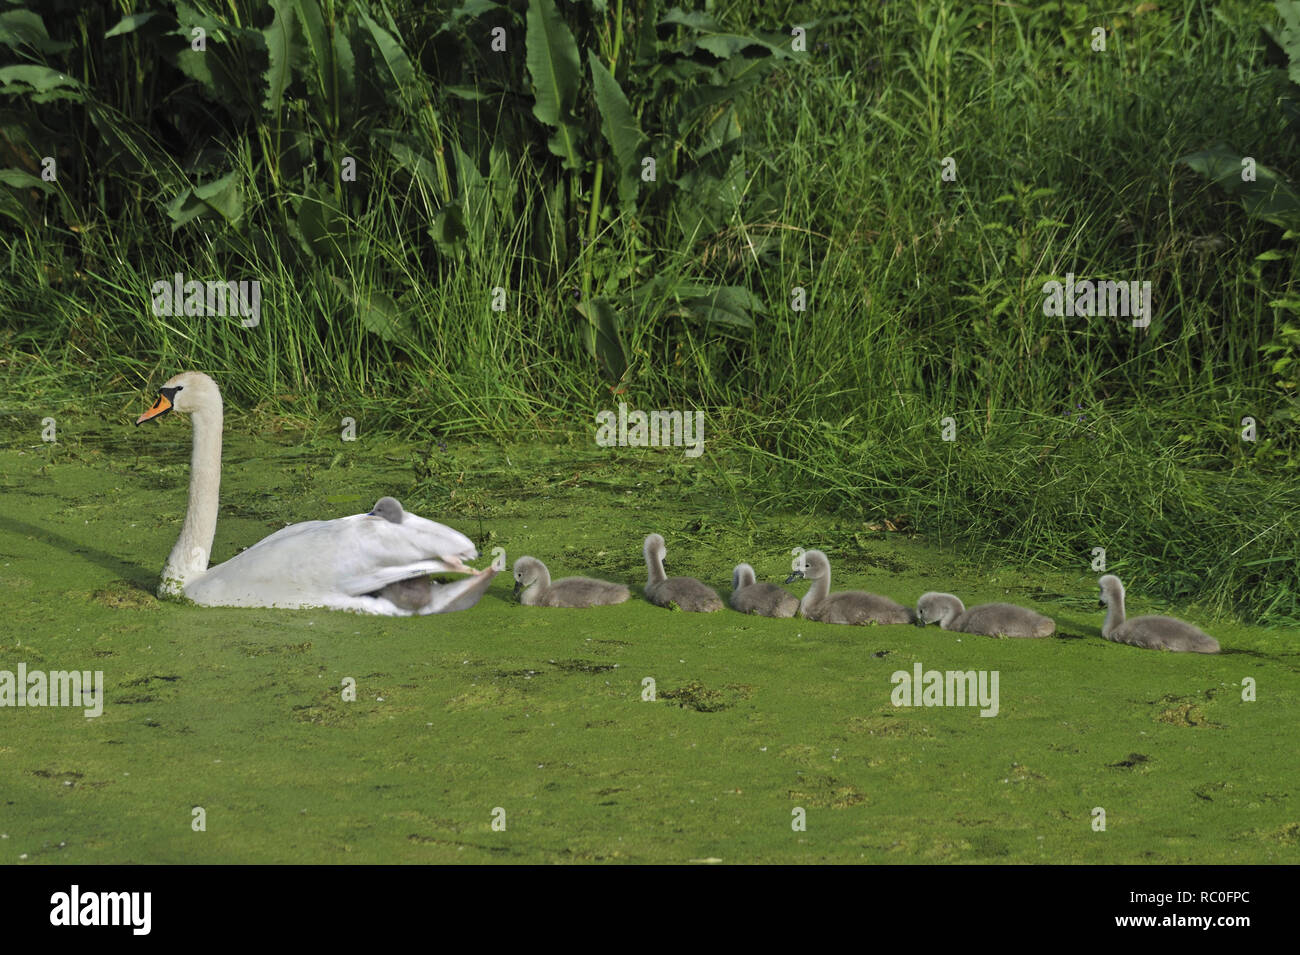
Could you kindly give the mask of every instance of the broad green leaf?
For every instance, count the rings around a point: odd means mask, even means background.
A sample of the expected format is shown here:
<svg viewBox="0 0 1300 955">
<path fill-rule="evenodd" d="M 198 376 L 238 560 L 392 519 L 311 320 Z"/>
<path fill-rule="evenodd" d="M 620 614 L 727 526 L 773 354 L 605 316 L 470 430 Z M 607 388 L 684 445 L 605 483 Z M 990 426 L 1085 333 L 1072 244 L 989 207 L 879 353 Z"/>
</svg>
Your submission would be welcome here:
<svg viewBox="0 0 1300 955">
<path fill-rule="evenodd" d="M 754 324 L 751 314 L 764 314 L 765 309 L 761 301 L 746 289 L 736 286 L 724 286 L 698 297 L 684 301 L 683 305 L 693 317 L 706 323 L 753 330 Z"/>
<path fill-rule="evenodd" d="M 431 196 L 437 196 L 439 192 L 436 169 L 430 161 L 404 141 L 393 139 L 386 143 L 390 153 L 399 164 L 415 176 Z"/>
<path fill-rule="evenodd" d="M 350 117 L 355 115 L 356 81 L 356 66 L 354 52 L 348 35 L 338 24 L 334 34 L 332 46 L 333 55 L 331 65 L 333 72 L 333 80 L 337 88 L 337 100 L 334 92 L 327 90 L 326 101 L 333 101 L 338 117 Z M 339 124 L 345 126 L 350 124 L 341 120 Z"/>
<path fill-rule="evenodd" d="M 489 148 L 487 182 L 487 187 L 498 212 L 505 215 L 511 209 L 518 194 L 519 170 L 513 167 L 510 151 L 500 142 L 494 140 Z"/>
<path fill-rule="evenodd" d="M 396 301 L 388 294 L 374 289 L 366 290 L 358 289 L 355 284 L 336 275 L 330 275 L 329 279 L 342 298 L 355 308 L 358 320 L 365 329 L 387 341 L 396 341 L 406 336 L 407 329 Z"/>
<path fill-rule="evenodd" d="M 509 9 L 492 0 L 466 0 L 461 6 L 452 11 L 447 18 L 439 27 L 436 33 L 440 33 L 456 28 L 462 21 L 475 19 L 486 13 Z"/>
<path fill-rule="evenodd" d="M 1300 3 L 1295 0 L 1275 0 L 1274 6 L 1283 21 L 1283 25 L 1280 31 L 1268 31 L 1269 35 L 1285 52 L 1289 60 L 1288 77 L 1294 83 L 1300 84 Z"/>
<path fill-rule="evenodd" d="M 195 218 L 215 212 L 233 225 L 242 217 L 243 205 L 239 176 L 235 171 L 204 185 L 187 189 L 169 203 L 165 209 L 172 220 L 172 227 L 174 231 Z"/>
<path fill-rule="evenodd" d="M 239 174 L 232 172 L 220 179 L 193 189 L 194 197 L 203 202 L 230 222 L 237 222 L 242 215 L 243 205 Z"/>
<path fill-rule="evenodd" d="M 1179 161 L 1208 178 L 1241 200 L 1248 216 L 1264 220 L 1287 229 L 1300 229 L 1300 197 L 1279 173 L 1257 162 L 1255 169 L 1256 179 L 1252 182 L 1241 181 L 1243 155 L 1221 143 L 1209 149 L 1182 157 Z"/>
<path fill-rule="evenodd" d="M 15 188 L 36 188 L 48 194 L 53 192 L 52 184 L 23 170 L 15 168 L 0 169 L 0 183 Z"/>
<path fill-rule="evenodd" d="M 40 16 L 28 10 L 18 9 L 0 14 L 0 43 L 15 49 L 25 46 L 42 53 L 60 53 L 72 48 L 73 43 L 51 40 Z"/>
<path fill-rule="evenodd" d="M 617 81 L 600 61 L 594 51 L 588 50 L 588 59 L 592 75 L 595 98 L 602 120 L 602 131 L 613 153 L 619 202 L 626 209 L 635 204 L 640 181 L 639 166 L 643 144 L 647 141 L 632 112 L 627 99 Z"/>
<path fill-rule="evenodd" d="M 417 78 L 413 65 L 395 38 L 363 10 L 358 10 L 359 15 L 374 41 L 386 66 L 398 92 L 392 99 L 398 103 L 415 86 Z"/>
<path fill-rule="evenodd" d="M 358 318 L 366 329 L 386 341 L 399 340 L 407 334 L 407 330 L 396 302 L 391 296 L 384 292 L 372 289 L 368 294 L 364 293 L 359 294 L 356 300 Z"/>
<path fill-rule="evenodd" d="M 597 359 L 600 366 L 609 379 L 616 382 L 622 378 L 627 369 L 626 353 L 621 340 L 618 315 L 611 304 L 605 298 L 599 298 L 579 303 L 574 307 L 587 324 L 587 333 L 584 337 L 590 354 Z"/>
<path fill-rule="evenodd" d="M 657 35 L 657 25 L 660 21 L 660 11 L 662 7 L 662 0 L 643 0 L 639 17 L 639 24 L 635 38 L 635 61 L 644 64 L 653 63 L 659 59 L 659 43 Z"/>
<path fill-rule="evenodd" d="M 544 203 L 539 210 L 539 214 L 532 217 L 533 231 L 532 243 L 534 255 L 541 261 L 549 263 L 552 267 L 559 268 L 568 260 L 568 243 L 569 232 L 564 221 L 566 205 L 566 188 L 563 180 L 557 180 L 546 190 Z"/>
<path fill-rule="evenodd" d="M 273 124 L 279 124 L 284 93 L 291 79 L 293 31 L 293 12 L 290 0 L 271 0 L 275 14 L 273 22 L 263 32 L 268 54 L 269 67 L 263 75 L 266 82 L 266 91 L 261 104 L 267 111 Z"/>
<path fill-rule="evenodd" d="M 711 31 L 717 31 L 721 29 L 717 21 L 707 13 L 696 11 L 684 11 L 675 6 L 665 13 L 659 21 L 659 25 L 682 25 L 696 30 Z"/>
<path fill-rule="evenodd" d="M 260 47 L 265 45 L 265 38 L 261 30 L 241 30 L 219 22 L 182 3 L 176 3 L 176 14 L 179 26 L 173 33 L 184 38 L 186 44 L 180 50 L 166 54 L 174 66 L 202 86 L 207 95 L 240 117 L 247 117 L 257 109 L 257 98 L 250 99 L 245 92 L 249 85 L 243 72 L 247 66 L 231 53 L 239 49 L 240 41 Z M 192 39 L 191 32 L 195 27 L 204 30 L 207 37 L 207 49 L 203 52 L 194 50 L 190 45 Z"/>
<path fill-rule="evenodd" d="M 80 90 L 82 85 L 77 80 L 61 72 L 44 66 L 29 64 L 23 64 L 0 68 L 0 93 L 13 94 L 23 94 L 28 92 L 45 93 L 64 88 Z"/>
<path fill-rule="evenodd" d="M 660 24 L 687 27 L 687 35 L 673 48 L 675 52 L 688 56 L 701 49 L 720 59 L 730 58 L 745 48 L 753 46 L 763 47 L 773 57 L 788 58 L 793 56 L 786 37 L 767 37 L 757 33 L 739 34 L 731 32 L 720 25 L 715 19 L 703 12 L 684 12 L 678 8 L 673 8 L 660 19 Z"/>
<path fill-rule="evenodd" d="M 303 196 L 298 210 L 297 225 L 308 246 L 308 251 L 316 258 L 329 261 L 342 261 L 346 256 L 348 232 L 345 218 L 329 188 L 324 183 L 314 183 Z"/>
<path fill-rule="evenodd" d="M 304 38 L 310 52 L 311 63 L 316 72 L 318 85 L 323 86 L 323 71 L 328 68 L 331 52 L 329 34 L 318 3 L 314 0 L 295 0 L 296 15 L 302 27 Z"/>
<path fill-rule="evenodd" d="M 309 88 L 320 110 L 328 119 L 328 127 L 333 134 L 343 125 L 343 117 L 354 112 L 355 88 L 355 60 L 348 35 L 341 20 L 336 22 L 332 37 L 316 0 L 295 0 L 298 20 L 302 26 L 309 53 L 311 82 Z"/>
<path fill-rule="evenodd" d="M 720 58 L 725 59 L 750 46 L 761 46 L 773 53 L 778 53 L 780 49 L 773 49 L 772 45 L 756 37 L 725 33 L 703 36 L 697 40 L 697 46 Z"/>
<path fill-rule="evenodd" d="M 440 88 L 442 92 L 469 101 L 483 101 L 501 95 L 501 91 L 484 91 L 474 87 L 447 85 Z"/>
<path fill-rule="evenodd" d="M 463 209 L 471 220 L 482 225 L 484 231 L 491 229 L 493 210 L 489 202 L 489 188 L 487 182 L 480 172 L 476 163 L 458 144 L 454 144 L 452 151 L 454 161 L 458 195 Z"/>
<path fill-rule="evenodd" d="M 468 233 L 463 215 L 461 200 L 456 200 L 440 208 L 435 214 L 429 230 L 430 236 L 441 253 L 452 258 L 457 258 L 463 253 Z"/>
<path fill-rule="evenodd" d="M 702 158 L 715 150 L 724 148 L 738 141 L 742 135 L 742 131 L 734 105 L 728 105 L 721 115 L 715 120 L 706 131 L 697 154 Z"/>
<path fill-rule="evenodd" d="M 156 11 L 149 11 L 125 16 L 113 27 L 104 34 L 105 39 L 134 32 L 146 23 L 156 15 Z"/>
<path fill-rule="evenodd" d="M 530 0 L 527 16 L 526 45 L 526 63 L 535 91 L 533 111 L 536 119 L 557 130 L 547 143 L 551 152 L 564 160 L 564 168 L 572 170 L 581 169 L 582 163 L 579 148 L 580 130 L 573 121 L 581 74 L 576 41 L 557 10 L 554 0 Z"/>
</svg>

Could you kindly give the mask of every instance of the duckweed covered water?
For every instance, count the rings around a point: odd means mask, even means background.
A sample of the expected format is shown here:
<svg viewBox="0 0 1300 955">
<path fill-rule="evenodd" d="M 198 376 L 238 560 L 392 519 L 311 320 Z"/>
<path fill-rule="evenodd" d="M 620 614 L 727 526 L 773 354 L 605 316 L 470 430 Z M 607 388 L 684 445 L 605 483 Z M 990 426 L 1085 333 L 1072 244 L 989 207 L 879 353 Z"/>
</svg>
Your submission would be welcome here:
<svg viewBox="0 0 1300 955">
<path fill-rule="evenodd" d="M 190 428 L 176 419 L 149 431 L 67 421 L 55 446 L 11 434 L 0 457 L 0 668 L 103 670 L 107 699 L 99 719 L 65 708 L 0 708 L 0 860 L 8 863 L 594 861 L 671 862 L 1300 862 L 1294 730 L 1300 716 L 1300 647 L 1293 632 L 1205 618 L 1195 607 L 1150 606 L 1130 583 L 1130 613 L 1168 612 L 1194 620 L 1225 646 L 1221 656 L 1159 654 L 1101 641 L 1095 577 L 1083 563 L 1065 570 L 978 567 L 902 533 L 825 517 L 756 513 L 745 505 L 761 475 L 724 472 L 674 453 L 558 445 L 510 447 L 353 442 L 289 432 L 256 437 L 227 433 L 215 560 L 222 560 L 288 522 L 362 512 L 384 493 L 475 538 L 481 550 L 540 556 L 557 576 L 585 574 L 633 584 L 631 603 L 583 611 L 519 607 L 504 573 L 474 610 L 396 620 L 331 612 L 201 608 L 154 598 L 152 591 L 185 509 Z M 911 604 L 926 589 L 955 591 L 970 603 L 1010 599 L 1054 616 L 1059 635 L 1049 640 L 995 640 L 903 626 L 854 628 L 737 615 L 672 613 L 644 603 L 641 539 L 653 529 L 667 537 L 671 573 L 698 575 L 726 597 L 734 563 L 752 562 L 761 580 L 783 580 L 793 546 L 821 547 L 833 560 L 833 589 L 866 588 Z M 923 669 L 998 671 L 1000 700 L 996 718 L 969 707 L 894 707 L 892 673 Z M 1257 701 L 1242 701 L 1243 679 L 1255 680 Z M 343 701 L 344 678 L 356 680 L 356 702 Z M 806 812 L 806 831 L 793 829 L 796 808 Z M 1095 808 L 1105 809 L 1105 831 L 1094 830 Z M 192 828 L 199 807 L 207 830 Z"/>
</svg>

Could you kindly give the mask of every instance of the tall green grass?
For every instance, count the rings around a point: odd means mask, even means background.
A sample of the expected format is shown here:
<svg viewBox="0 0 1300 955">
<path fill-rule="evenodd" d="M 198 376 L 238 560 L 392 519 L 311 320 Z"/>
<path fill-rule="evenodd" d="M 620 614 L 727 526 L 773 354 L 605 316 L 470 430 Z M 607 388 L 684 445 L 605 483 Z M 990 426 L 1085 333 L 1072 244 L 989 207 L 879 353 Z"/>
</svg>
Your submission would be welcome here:
<svg viewBox="0 0 1300 955">
<path fill-rule="evenodd" d="M 1300 489 L 1294 391 L 1280 386 L 1263 351 L 1282 336 L 1277 300 L 1296 283 L 1295 245 L 1178 163 L 1184 155 L 1223 140 L 1284 171 L 1293 165 L 1295 133 L 1274 106 L 1276 86 L 1256 37 L 1272 8 L 1258 3 L 1194 3 L 1124 18 L 1086 4 L 832 3 L 722 4 L 716 16 L 739 31 L 788 35 L 791 23 L 809 23 L 809 55 L 776 66 L 735 112 L 740 199 L 718 228 L 684 231 L 683 204 L 621 208 L 609 181 L 565 174 L 543 149 L 488 150 L 527 103 L 502 97 L 444 106 L 433 84 L 400 97 L 407 110 L 382 117 L 433 158 L 470 150 L 477 175 L 449 163 L 466 233 L 452 254 L 432 236 L 447 204 L 390 151 L 367 152 L 365 193 L 337 207 L 329 234 L 345 248 L 332 272 L 307 270 L 279 210 L 319 197 L 312 182 L 267 179 L 264 127 L 234 128 L 223 145 L 246 190 L 247 226 L 240 232 L 202 218 L 172 233 L 152 197 L 91 210 L 74 232 L 60 216 L 0 236 L 8 266 L 0 328 L 9 427 L 27 427 L 33 406 L 100 396 L 121 407 L 181 367 L 213 371 L 234 406 L 324 421 L 362 413 L 366 427 L 496 438 L 561 429 L 594 432 L 594 414 L 623 400 L 639 408 L 705 408 L 719 482 L 739 461 L 757 477 L 748 492 L 757 507 L 833 508 L 868 523 L 904 515 L 909 528 L 981 554 L 1088 567 L 1092 547 L 1106 547 L 1110 567 L 1155 593 L 1194 598 L 1257 620 L 1300 622 Z M 260 327 L 207 318 L 155 318 L 149 308 L 148 285 L 179 270 L 194 278 L 260 278 L 265 290 Z M 1050 318 L 1042 314 L 1042 282 L 1070 273 L 1094 279 L 1151 280 L 1155 309 L 1149 330 L 1115 318 Z M 747 289 L 759 303 L 751 325 L 711 323 L 644 290 L 658 277 Z M 595 359 L 573 305 L 594 273 L 595 291 L 630 302 L 618 319 L 628 369 L 615 383 Z M 437 15 L 395 4 L 392 24 L 414 63 L 454 72 L 456 50 Z M 121 95 L 101 108 L 144 122 L 149 110 Z M 579 34 L 609 52 L 610 18 Z M 1106 53 L 1089 50 L 1091 27 L 1110 28 Z M 332 150 L 354 148 L 346 130 L 323 130 Z M 1244 416 L 1260 422 L 1257 443 L 1239 440 Z M 939 440 L 942 418 L 956 420 L 957 441 Z M 939 180 L 944 157 L 957 161 L 956 182 Z M 508 290 L 504 313 L 489 307 L 496 286 Z M 807 291 L 807 311 L 790 308 L 795 286 Z M 643 27 L 629 5 L 627 35 Z M 366 311 L 374 294 L 392 305 Z"/>
</svg>

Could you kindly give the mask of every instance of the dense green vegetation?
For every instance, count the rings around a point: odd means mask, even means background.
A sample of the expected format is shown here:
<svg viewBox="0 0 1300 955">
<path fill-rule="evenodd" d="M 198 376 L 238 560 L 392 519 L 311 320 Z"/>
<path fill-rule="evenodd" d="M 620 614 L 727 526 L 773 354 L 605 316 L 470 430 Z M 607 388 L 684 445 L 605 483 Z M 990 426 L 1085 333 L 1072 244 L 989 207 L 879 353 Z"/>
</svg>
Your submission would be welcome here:
<svg viewBox="0 0 1300 955">
<path fill-rule="evenodd" d="M 1192 599 L 1275 625 L 1300 620 L 1296 254 L 1284 180 L 1295 157 L 1294 88 L 1285 68 L 1296 30 L 1292 4 L 1198 3 L 1118 12 L 1090 4 L 716 3 L 704 14 L 653 2 L 218 3 L 207 0 L 113 10 L 68 1 L 0 13 L 4 146 L 3 427 L 10 440 L 28 441 L 44 415 L 90 404 L 121 414 L 168 374 L 192 366 L 216 375 L 232 407 L 330 429 L 343 416 L 422 440 L 590 434 L 595 412 L 612 407 L 704 409 L 708 449 L 696 464 L 724 487 L 736 468 L 755 475 L 749 505 L 828 511 L 905 528 L 976 554 L 1087 570 L 1094 546 L 1148 594 Z M 1117 318 L 1045 316 L 1042 286 L 1065 275 L 1152 283 L 1150 327 Z M 261 320 L 153 314 L 151 286 L 180 272 L 194 280 L 260 280 Z M 1232 155 L 1255 157 L 1272 191 L 1265 206 L 1219 184 Z M 1257 421 L 1257 441 L 1241 440 L 1245 417 Z M 41 179 L 43 157 L 56 159 L 57 179 Z M 656 159 L 655 181 L 641 178 L 644 157 Z M 939 439 L 948 416 L 957 440 Z"/>
</svg>

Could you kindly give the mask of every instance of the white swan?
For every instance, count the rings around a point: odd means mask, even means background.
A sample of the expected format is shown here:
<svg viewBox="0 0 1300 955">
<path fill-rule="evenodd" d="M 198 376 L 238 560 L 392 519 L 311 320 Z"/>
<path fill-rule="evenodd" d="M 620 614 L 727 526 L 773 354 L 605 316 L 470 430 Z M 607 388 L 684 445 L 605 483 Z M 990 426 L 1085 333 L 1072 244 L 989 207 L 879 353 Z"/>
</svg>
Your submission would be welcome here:
<svg viewBox="0 0 1300 955">
<path fill-rule="evenodd" d="M 495 576 L 496 570 L 475 571 L 463 563 L 478 556 L 472 541 L 453 529 L 404 511 L 394 499 L 381 499 L 373 512 L 330 520 L 304 522 L 285 527 L 214 568 L 208 565 L 217 520 L 222 438 L 222 401 L 216 384 L 205 374 L 187 371 L 166 381 L 154 406 L 136 420 L 138 425 L 174 410 L 189 414 L 194 426 L 188 506 L 182 530 L 164 568 L 159 595 L 182 594 L 199 605 L 293 608 L 319 607 L 395 616 L 425 614 L 465 609 L 474 605 Z M 446 586 L 429 582 L 429 599 L 418 607 L 408 600 L 396 603 L 381 593 L 389 585 L 435 573 L 457 573 L 471 575 Z"/>
</svg>

